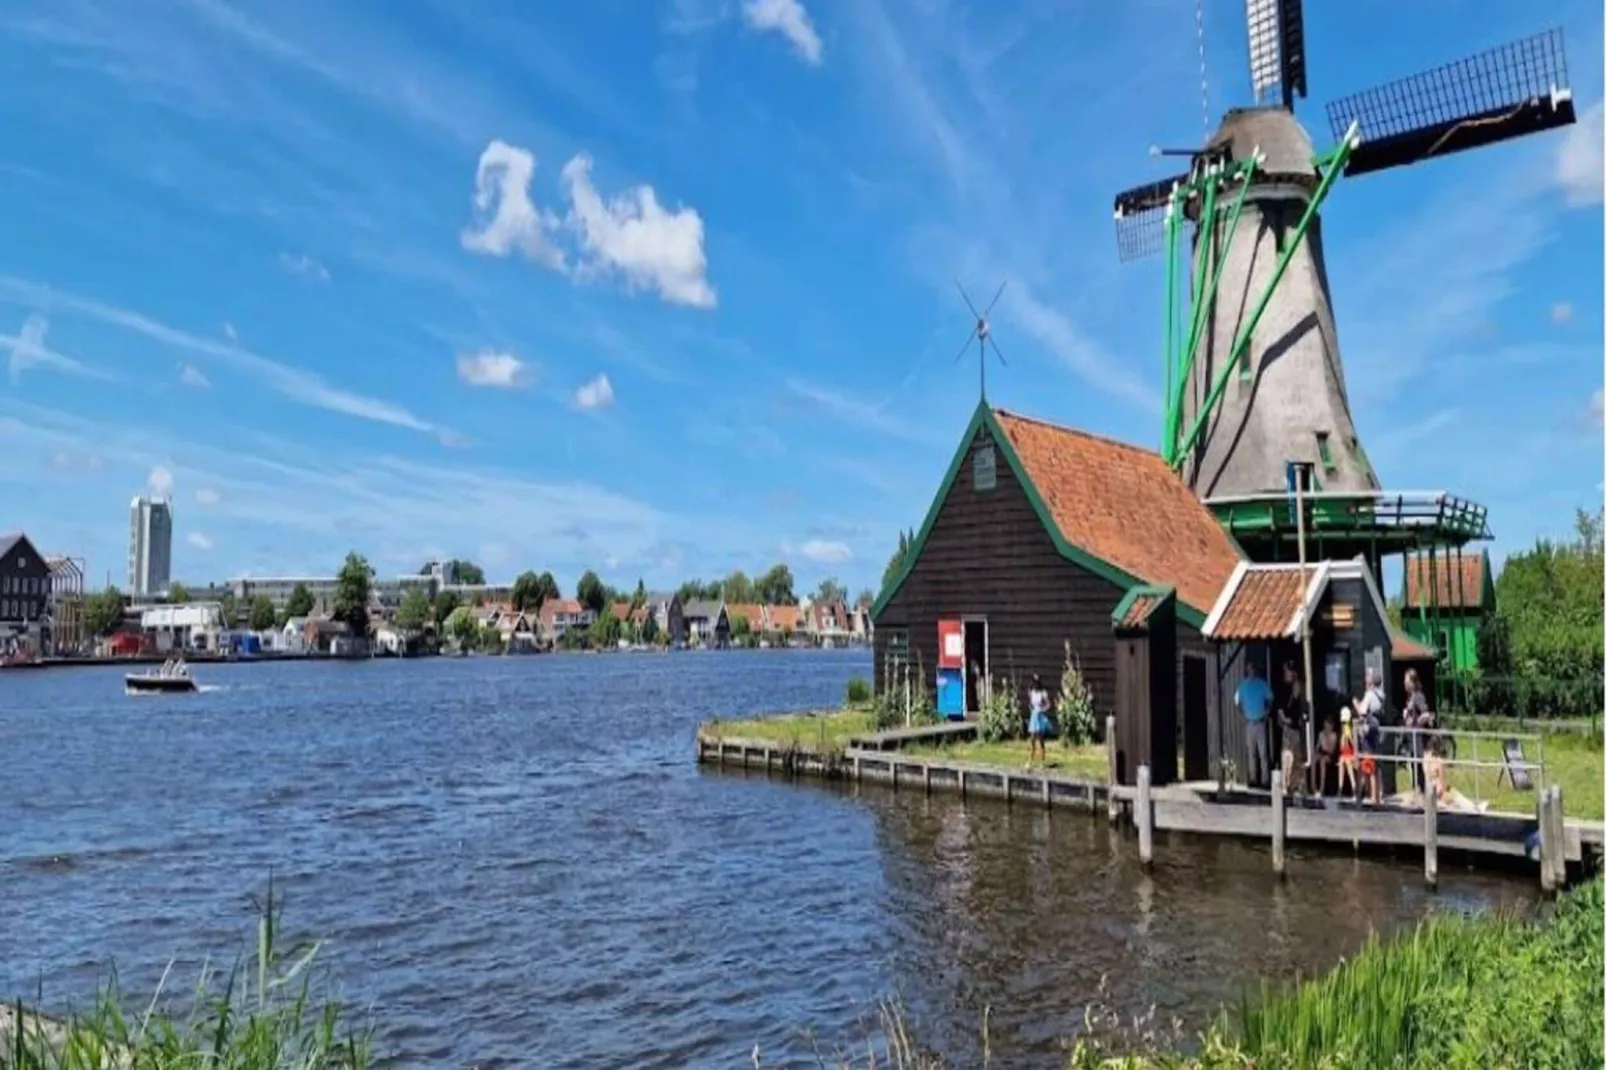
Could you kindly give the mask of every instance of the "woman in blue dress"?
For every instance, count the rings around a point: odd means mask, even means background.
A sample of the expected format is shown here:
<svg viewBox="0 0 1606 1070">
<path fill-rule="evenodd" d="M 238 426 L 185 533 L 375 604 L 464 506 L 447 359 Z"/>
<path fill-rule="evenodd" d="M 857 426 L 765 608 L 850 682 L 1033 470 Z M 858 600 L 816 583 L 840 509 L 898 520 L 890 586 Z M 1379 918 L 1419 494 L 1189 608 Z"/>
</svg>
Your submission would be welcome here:
<svg viewBox="0 0 1606 1070">
<path fill-rule="evenodd" d="M 1033 759 L 1041 756 L 1044 768 L 1047 764 L 1046 751 L 1046 743 L 1051 733 L 1051 723 L 1049 717 L 1049 698 L 1039 675 L 1033 674 L 1029 696 L 1030 717 L 1028 726 L 1030 745 L 1027 767 L 1029 768 Z"/>
</svg>

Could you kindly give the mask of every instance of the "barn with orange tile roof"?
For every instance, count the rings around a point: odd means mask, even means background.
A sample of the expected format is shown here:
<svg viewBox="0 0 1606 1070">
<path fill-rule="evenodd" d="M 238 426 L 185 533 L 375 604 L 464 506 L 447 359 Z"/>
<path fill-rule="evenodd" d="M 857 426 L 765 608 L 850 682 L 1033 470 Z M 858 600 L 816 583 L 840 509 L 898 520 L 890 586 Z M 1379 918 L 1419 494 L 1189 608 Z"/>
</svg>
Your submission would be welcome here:
<svg viewBox="0 0 1606 1070">
<path fill-rule="evenodd" d="M 1206 683 L 1185 690 L 1183 715 L 1196 735 L 1204 733 L 1223 678 L 1214 647 L 1200 637 L 1199 628 L 1243 556 L 1213 515 L 1157 453 L 1130 444 L 983 405 L 977 407 L 908 554 L 873 606 L 877 684 L 884 687 L 889 663 L 915 665 L 933 688 L 939 663 L 938 624 L 958 629 L 964 640 L 961 672 L 965 710 L 976 711 L 983 677 L 1013 676 L 1022 692 L 1034 673 L 1054 691 L 1061 676 L 1067 642 L 1079 661 L 1102 716 L 1114 710 L 1115 664 L 1112 612 L 1135 587 L 1162 587 L 1174 590 L 1179 664 L 1190 657 L 1204 663 L 1188 679 Z"/>
<path fill-rule="evenodd" d="M 1494 577 L 1486 552 L 1410 554 L 1405 558 L 1402 622 L 1406 631 L 1414 638 L 1443 652 L 1448 666 L 1458 672 L 1478 668 L 1478 635 L 1485 619 L 1496 610 Z"/>
</svg>

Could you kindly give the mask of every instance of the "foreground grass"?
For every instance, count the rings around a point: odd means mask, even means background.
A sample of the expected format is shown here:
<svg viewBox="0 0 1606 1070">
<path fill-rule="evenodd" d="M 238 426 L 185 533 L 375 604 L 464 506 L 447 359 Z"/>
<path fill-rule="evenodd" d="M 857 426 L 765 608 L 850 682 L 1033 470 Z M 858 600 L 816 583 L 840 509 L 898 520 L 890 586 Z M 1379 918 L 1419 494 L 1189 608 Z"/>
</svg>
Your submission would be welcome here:
<svg viewBox="0 0 1606 1070">
<path fill-rule="evenodd" d="M 318 995 L 317 944 L 299 947 L 283 956 L 278 948 L 280 907 L 270 884 L 267 901 L 261 908 L 255 947 L 226 972 L 206 969 L 181 1008 L 168 994 L 166 973 L 154 996 L 135 1005 L 125 1004 L 114 977 L 88 1009 L 59 1020 L 44 1019 L 15 1004 L 0 1011 L 0 1067 L 23 1070 L 358 1070 L 370 1064 L 369 1035 L 345 1025 L 341 1005 Z"/>
<path fill-rule="evenodd" d="M 842 749 L 854 736 L 865 736 L 874 732 L 873 715 L 868 706 L 846 706 L 841 709 L 723 721 L 717 720 L 704 723 L 699 729 L 701 735 L 807 747 L 822 750 Z"/>
<path fill-rule="evenodd" d="M 1030 754 L 1030 745 L 1028 740 L 1010 740 L 993 743 L 978 740 L 938 745 L 923 745 L 906 748 L 904 753 L 938 759 L 1007 768 L 1025 768 Z M 1108 780 L 1108 758 L 1103 744 L 1071 746 L 1052 740 L 1047 747 L 1047 768 L 1052 771 L 1102 784 Z"/>
<path fill-rule="evenodd" d="M 1506 914 L 1470 919 L 1457 916 L 1432 917 L 1407 936 L 1386 944 L 1375 942 L 1325 976 L 1284 991 L 1263 986 L 1195 1039 L 1155 1025 L 1152 1013 L 1127 1021 L 1100 1004 L 1087 1008 L 1082 1033 L 1069 1050 L 1068 1070 L 1569 1070 L 1603 1065 L 1602 1016 L 1604 970 L 1601 883 L 1598 879 L 1562 898 L 1548 921 Z M 944 1070 L 946 1061 L 920 1046 L 896 1004 L 881 1012 L 878 1038 L 838 1066 L 883 1070 Z M 1177 1053 L 1186 1044 L 1197 1051 L 1190 1056 Z"/>
</svg>

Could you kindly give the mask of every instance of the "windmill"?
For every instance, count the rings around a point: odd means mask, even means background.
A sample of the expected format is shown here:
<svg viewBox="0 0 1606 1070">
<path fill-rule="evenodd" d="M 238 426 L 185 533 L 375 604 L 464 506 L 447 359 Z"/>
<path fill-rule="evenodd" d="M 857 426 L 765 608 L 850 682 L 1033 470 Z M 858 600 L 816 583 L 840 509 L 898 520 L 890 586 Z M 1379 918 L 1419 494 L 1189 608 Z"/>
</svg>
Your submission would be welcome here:
<svg viewBox="0 0 1606 1070">
<path fill-rule="evenodd" d="M 1306 98 L 1305 37 L 1300 0 L 1245 0 L 1254 106 L 1228 110 L 1205 146 L 1155 154 L 1189 156 L 1188 170 L 1116 195 L 1115 214 L 1119 253 L 1124 261 L 1164 250 L 1166 258 L 1166 382 L 1161 453 L 1206 500 L 1285 493 L 1292 464 L 1311 466 L 1318 491 L 1372 493 L 1380 487 L 1354 431 L 1329 292 L 1319 212 L 1337 177 L 1370 174 L 1563 126 L 1575 121 L 1560 30 L 1553 30 L 1330 102 L 1325 110 L 1335 146 L 1319 155 L 1294 113 L 1294 98 Z M 1179 267 L 1183 229 L 1189 230 L 1191 271 Z"/>
<path fill-rule="evenodd" d="M 988 317 L 1000 298 L 1008 281 L 1001 284 L 984 311 L 978 311 L 961 284 L 956 279 L 955 284 L 968 309 L 975 318 L 975 325 L 954 360 L 956 366 L 964 356 L 973 340 L 977 343 L 979 352 L 980 398 L 984 402 L 986 398 L 986 376 L 987 348 L 990 341 L 1000 365 L 1008 366 L 991 334 Z"/>
</svg>

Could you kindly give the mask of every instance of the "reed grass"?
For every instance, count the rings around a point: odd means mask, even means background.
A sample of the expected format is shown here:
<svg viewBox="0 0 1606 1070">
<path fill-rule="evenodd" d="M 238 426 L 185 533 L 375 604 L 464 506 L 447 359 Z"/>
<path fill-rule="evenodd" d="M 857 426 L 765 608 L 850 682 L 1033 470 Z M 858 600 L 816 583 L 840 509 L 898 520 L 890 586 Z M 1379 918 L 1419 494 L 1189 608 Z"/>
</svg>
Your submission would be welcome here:
<svg viewBox="0 0 1606 1070">
<path fill-rule="evenodd" d="M 866 705 L 849 705 L 837 710 L 767 716 L 738 720 L 715 720 L 703 723 L 699 730 L 700 735 L 711 738 L 742 739 L 788 745 L 822 752 L 843 749 L 852 737 L 869 735 L 875 732 L 873 711 Z"/>
<path fill-rule="evenodd" d="M 370 1064 L 370 1031 L 348 1025 L 341 1003 L 323 995 L 325 978 L 318 961 L 319 942 L 281 949 L 281 901 L 270 880 L 266 899 L 260 904 L 255 943 L 225 972 L 204 965 L 188 1000 L 170 996 L 171 963 L 150 999 L 136 1013 L 128 1010 L 114 972 L 85 1011 L 73 1011 L 63 1019 L 48 1018 L 13 1002 L 0 1021 L 0 1067 L 16 1070 L 359 1070 Z"/>
</svg>

